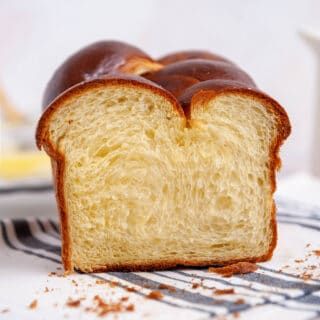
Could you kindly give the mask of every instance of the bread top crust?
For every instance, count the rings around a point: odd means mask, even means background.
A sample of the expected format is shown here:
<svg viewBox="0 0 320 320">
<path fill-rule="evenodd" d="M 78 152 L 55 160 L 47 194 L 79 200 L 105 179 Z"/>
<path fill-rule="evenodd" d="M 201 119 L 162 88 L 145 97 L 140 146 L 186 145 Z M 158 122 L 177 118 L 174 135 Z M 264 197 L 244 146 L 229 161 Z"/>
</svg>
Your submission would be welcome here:
<svg viewBox="0 0 320 320">
<path fill-rule="evenodd" d="M 139 74 L 139 71 L 154 70 L 161 68 L 161 65 L 155 61 L 144 52 L 136 47 L 131 45 L 116 41 L 100 41 L 92 44 L 83 48 L 68 58 L 55 72 L 48 84 L 45 91 L 43 99 L 43 108 L 47 108 L 50 103 L 59 95 L 71 87 L 79 83 L 86 81 L 90 81 L 106 75 L 120 73 Z"/>
<path fill-rule="evenodd" d="M 56 71 L 48 84 L 44 95 L 43 104 L 44 109 L 51 108 L 52 104 L 57 105 L 56 101 L 84 88 L 99 83 L 104 79 L 108 79 L 114 82 L 118 79 L 119 83 L 125 81 L 145 86 L 175 100 L 175 105 L 181 105 L 176 109 L 182 116 L 189 117 L 192 103 L 196 100 L 210 98 L 219 93 L 235 92 L 250 95 L 266 101 L 273 107 L 271 111 L 279 115 L 281 130 L 281 139 L 283 140 L 290 134 L 291 128 L 287 114 L 280 104 L 258 89 L 251 77 L 232 62 L 218 55 L 205 51 L 186 51 L 176 52 L 163 57 L 158 60 L 154 60 L 142 50 L 128 44 L 116 41 L 101 41 L 85 47 L 67 59 Z"/>
<path fill-rule="evenodd" d="M 249 75 L 236 66 L 228 62 L 207 60 L 203 59 L 191 59 L 175 62 L 165 66 L 162 69 L 144 74 L 143 76 L 152 81 L 160 85 L 175 95 L 178 99 L 189 88 L 199 83 L 205 83 L 211 80 L 220 81 L 221 85 L 225 84 L 225 80 L 237 81 L 247 88 L 255 88 L 256 86 L 254 82 Z M 215 88 L 211 88 L 212 91 Z"/>
</svg>

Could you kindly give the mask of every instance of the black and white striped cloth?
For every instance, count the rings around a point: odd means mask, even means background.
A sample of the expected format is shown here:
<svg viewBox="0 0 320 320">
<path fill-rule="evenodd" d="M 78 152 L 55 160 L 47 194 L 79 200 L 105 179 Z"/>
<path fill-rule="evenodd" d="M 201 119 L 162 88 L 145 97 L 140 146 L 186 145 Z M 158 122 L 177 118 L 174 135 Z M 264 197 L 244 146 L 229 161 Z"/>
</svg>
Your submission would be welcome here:
<svg viewBox="0 0 320 320">
<path fill-rule="evenodd" d="M 48 276 L 49 272 L 54 272 L 61 267 L 59 226 L 56 220 L 45 217 L 40 218 L 30 217 L 16 219 L 4 218 L 0 222 L 0 319 L 59 319 L 65 316 L 71 319 L 93 319 L 97 315 L 84 312 L 84 307 L 90 304 L 94 295 L 98 294 L 107 301 L 112 301 L 124 296 L 129 296 L 129 301 L 135 305 L 135 311 L 118 314 L 118 319 L 195 319 L 202 320 L 223 317 L 229 318 L 252 319 L 320 319 L 320 258 L 313 252 L 320 249 L 320 208 L 290 201 L 278 200 L 279 242 L 273 258 L 270 262 L 259 264 L 259 270 L 254 273 L 224 278 L 208 272 L 207 268 L 149 272 L 112 272 L 86 275 L 76 274 L 66 277 Z M 160 290 L 165 296 L 160 300 L 152 300 L 144 298 L 153 290 L 158 290 L 160 284 L 172 285 L 175 290 Z M 74 299 L 84 297 L 81 308 L 68 308 L 65 304 L 69 297 Z M 212 288 L 221 289 L 234 288 L 236 294 L 224 295 L 215 295 Z M 118 286 L 112 288 L 95 283 L 98 278 L 118 282 Z M 38 302 L 37 308 L 33 310 L 26 307 L 36 298 Z M 312 278 L 307 280 L 300 277 L 307 269 L 307 274 L 312 274 Z M 137 292 L 126 292 L 125 287 L 134 287 Z M 192 288 L 192 283 L 203 283 L 199 288 Z"/>
</svg>

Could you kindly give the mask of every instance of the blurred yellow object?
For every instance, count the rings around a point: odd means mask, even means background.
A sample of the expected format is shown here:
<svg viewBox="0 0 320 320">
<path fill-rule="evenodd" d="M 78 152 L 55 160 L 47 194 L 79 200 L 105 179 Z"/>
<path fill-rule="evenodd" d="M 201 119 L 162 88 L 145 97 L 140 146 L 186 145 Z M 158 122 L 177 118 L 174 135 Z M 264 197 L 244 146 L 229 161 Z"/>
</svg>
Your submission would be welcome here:
<svg viewBox="0 0 320 320">
<path fill-rule="evenodd" d="M 48 177 L 51 169 L 49 157 L 44 153 L 37 151 L 32 151 L 24 152 L 20 151 L 20 152 L 9 153 L 0 155 L 0 178 L 5 179 L 19 179 L 37 177 Z"/>
<path fill-rule="evenodd" d="M 11 102 L 3 89 L 0 86 L 0 111 L 2 111 L 5 119 L 8 123 L 15 123 L 20 124 L 26 122 L 25 116 L 16 109 Z"/>
</svg>

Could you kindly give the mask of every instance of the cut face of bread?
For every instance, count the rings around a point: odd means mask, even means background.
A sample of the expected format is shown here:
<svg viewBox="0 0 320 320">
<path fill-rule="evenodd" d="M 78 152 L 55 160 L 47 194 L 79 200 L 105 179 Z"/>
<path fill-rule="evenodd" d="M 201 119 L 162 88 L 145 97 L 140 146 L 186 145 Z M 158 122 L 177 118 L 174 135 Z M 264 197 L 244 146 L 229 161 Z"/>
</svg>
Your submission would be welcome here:
<svg viewBox="0 0 320 320">
<path fill-rule="evenodd" d="M 67 270 L 77 269 L 85 272 L 103 270 L 137 270 L 172 267 L 179 265 L 195 265 L 224 264 L 236 261 L 261 261 L 270 257 L 276 241 L 276 231 L 274 206 L 272 197 L 275 187 L 274 169 L 278 165 L 277 152 L 282 139 L 288 134 L 288 128 L 283 129 L 281 114 L 270 101 L 261 96 L 238 90 L 231 90 L 204 96 L 194 95 L 188 120 L 175 99 L 164 90 L 132 80 L 121 81 L 109 79 L 80 86 L 59 98 L 48 108 L 40 121 L 37 136 L 38 144 L 43 146 L 52 158 L 56 174 L 59 178 L 56 186 L 62 220 L 64 264 Z"/>
</svg>

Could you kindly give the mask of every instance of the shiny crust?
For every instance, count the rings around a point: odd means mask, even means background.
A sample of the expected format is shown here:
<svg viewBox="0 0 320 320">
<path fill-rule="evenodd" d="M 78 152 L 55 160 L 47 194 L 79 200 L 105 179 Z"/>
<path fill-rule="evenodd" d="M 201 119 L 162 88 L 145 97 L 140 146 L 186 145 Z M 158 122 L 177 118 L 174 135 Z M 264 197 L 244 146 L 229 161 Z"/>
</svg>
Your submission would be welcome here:
<svg viewBox="0 0 320 320">
<path fill-rule="evenodd" d="M 275 114 L 278 121 L 278 135 L 270 149 L 270 179 L 272 186 L 271 199 L 276 187 L 275 171 L 280 168 L 280 160 L 278 156 L 279 149 L 284 140 L 289 136 L 291 129 L 288 117 L 284 109 L 274 100 L 259 90 L 251 78 L 234 64 L 226 59 L 214 54 L 202 51 L 185 51 L 166 56 L 156 61 L 152 60 L 149 56 L 139 49 L 130 45 L 113 41 L 105 41 L 88 46 L 69 58 L 55 73 L 49 83 L 44 95 L 43 106 L 45 110 L 38 124 L 36 135 L 37 147 L 45 149 L 51 158 L 56 195 L 61 223 L 62 245 L 62 260 L 66 271 L 73 271 L 71 256 L 71 248 L 67 209 L 64 194 L 64 155 L 59 153 L 50 142 L 47 129 L 51 116 L 56 109 L 62 107 L 67 100 L 75 99 L 85 91 L 106 86 L 129 86 L 149 90 L 168 99 L 180 116 L 186 119 L 190 118 L 193 109 L 199 105 L 205 105 L 219 95 L 235 94 L 249 96 L 262 102 L 270 113 Z M 272 256 L 277 240 L 276 209 L 273 201 L 270 224 L 272 232 L 272 238 L 268 252 L 258 257 L 227 261 L 208 260 L 204 261 L 194 260 L 173 260 L 153 262 L 139 261 L 129 264 L 96 266 L 91 270 L 80 270 L 85 272 L 92 271 L 136 271 L 174 268 L 184 266 L 190 266 L 227 265 L 242 261 L 259 262 L 269 260 Z"/>
<path fill-rule="evenodd" d="M 43 99 L 43 108 L 45 108 L 60 94 L 72 86 L 84 81 L 89 81 L 108 74 L 122 73 L 137 74 L 145 72 L 149 70 L 156 70 L 162 67 L 160 64 L 154 61 L 143 51 L 131 45 L 116 41 L 101 41 L 88 46 L 82 49 L 71 56 L 57 69 L 48 84 L 45 91 Z"/>
<path fill-rule="evenodd" d="M 235 81 L 240 83 L 247 88 L 255 88 L 256 86 L 254 82 L 249 75 L 239 68 L 232 64 L 227 62 L 198 59 L 192 59 L 188 60 L 175 62 L 165 66 L 161 69 L 143 74 L 144 77 L 160 85 L 172 93 L 178 98 L 189 88 L 197 84 L 201 83 L 205 84 L 207 81 L 211 81 L 213 79 L 216 81 Z"/>
</svg>

